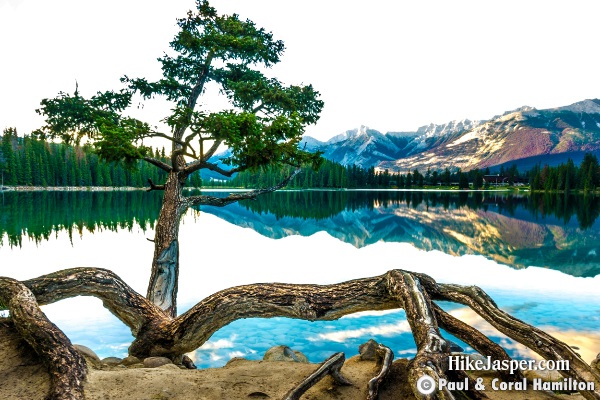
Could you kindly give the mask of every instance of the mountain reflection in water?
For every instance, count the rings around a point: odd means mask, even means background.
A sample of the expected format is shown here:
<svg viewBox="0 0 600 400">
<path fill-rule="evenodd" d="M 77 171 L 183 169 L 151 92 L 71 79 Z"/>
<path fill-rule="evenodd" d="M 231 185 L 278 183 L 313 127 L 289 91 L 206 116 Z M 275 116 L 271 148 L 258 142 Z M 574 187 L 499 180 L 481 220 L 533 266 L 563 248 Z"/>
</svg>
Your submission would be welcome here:
<svg viewBox="0 0 600 400">
<path fill-rule="evenodd" d="M 307 236 L 323 231 L 336 238 L 360 248 L 380 241 L 410 243 L 419 249 L 440 251 L 454 255 L 476 254 L 516 268 L 535 266 L 551 268 L 574 276 L 591 277 L 600 274 L 600 198 L 592 196 L 556 194 L 550 195 L 518 195 L 495 192 L 372 191 L 283 191 L 261 196 L 255 200 L 220 208 L 206 206 L 201 209 L 239 226 L 248 227 L 267 237 L 276 239 L 291 235 Z M 85 231 L 127 229 L 135 225 L 151 228 L 157 219 L 161 203 L 161 192 L 49 192 L 2 193 L 0 199 L 0 245 L 20 246 L 24 237 L 39 242 L 60 231 L 82 235 Z M 210 192 L 214 195 L 226 196 L 228 192 Z"/>
<path fill-rule="evenodd" d="M 492 192 L 359 191 L 290 191 L 273 193 L 259 198 L 223 208 L 203 207 L 202 211 L 216 215 L 236 225 L 248 227 L 270 238 L 280 238 L 290 235 L 308 236 L 320 231 L 325 231 L 334 237 L 358 247 L 366 246 L 379 241 L 392 242 L 407 242 L 422 250 L 437 250 L 454 255 L 476 254 L 516 268 L 535 266 L 552 268 L 574 276 L 591 277 L 600 274 L 600 198 L 592 196 L 555 194 L 551 195 L 517 195 Z"/>
</svg>

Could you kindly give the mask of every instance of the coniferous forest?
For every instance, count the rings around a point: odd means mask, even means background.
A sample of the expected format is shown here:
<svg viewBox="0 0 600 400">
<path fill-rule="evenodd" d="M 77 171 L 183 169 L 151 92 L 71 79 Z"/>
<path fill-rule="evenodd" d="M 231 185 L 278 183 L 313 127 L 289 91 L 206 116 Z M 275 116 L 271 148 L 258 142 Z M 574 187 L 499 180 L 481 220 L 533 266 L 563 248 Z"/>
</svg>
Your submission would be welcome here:
<svg viewBox="0 0 600 400">
<path fill-rule="evenodd" d="M 474 169 L 464 173 L 460 169 L 428 170 L 423 173 L 417 170 L 403 174 L 375 170 L 374 166 L 366 169 L 355 165 L 345 166 L 325 159 L 318 171 L 307 167 L 287 186 L 292 189 L 313 188 L 333 189 L 348 188 L 370 188 L 377 189 L 398 188 L 455 187 L 462 189 L 480 189 L 490 187 L 483 177 L 492 173 L 505 177 L 506 184 L 528 183 L 532 191 L 556 192 L 573 191 L 593 192 L 600 189 L 600 166 L 596 155 L 586 154 L 579 166 L 570 160 L 555 167 L 537 165 L 531 171 L 520 172 L 515 165 L 507 169 L 502 168 L 494 171 Z M 87 146 L 74 146 L 40 140 L 32 136 L 19 137 L 15 128 L 4 129 L 0 142 L 0 184 L 7 186 L 59 187 L 63 186 L 82 187 L 143 187 L 150 178 L 154 183 L 166 180 L 165 172 L 142 161 L 130 167 L 117 163 L 108 163 L 102 160 Z M 280 168 L 269 168 L 239 173 L 229 180 L 209 179 L 202 180 L 199 173 L 193 174 L 188 185 L 192 187 L 220 187 L 255 188 L 272 186 L 289 176 L 292 167 Z M 161 160 L 165 158 L 164 150 L 155 152 L 154 157 Z"/>
<path fill-rule="evenodd" d="M 18 137 L 15 128 L 9 128 L 4 130 L 0 143 L 0 169 L 4 185 L 11 186 L 39 186 L 43 187 L 68 186 L 83 187 L 87 186 L 134 187 L 143 187 L 148 178 L 156 182 L 163 181 L 166 174 L 161 170 L 144 162 L 140 162 L 132 168 L 128 168 L 124 165 L 104 162 L 87 146 L 78 147 L 43 141 L 31 136 Z M 161 158 L 164 154 L 156 153 L 155 158 Z"/>
</svg>

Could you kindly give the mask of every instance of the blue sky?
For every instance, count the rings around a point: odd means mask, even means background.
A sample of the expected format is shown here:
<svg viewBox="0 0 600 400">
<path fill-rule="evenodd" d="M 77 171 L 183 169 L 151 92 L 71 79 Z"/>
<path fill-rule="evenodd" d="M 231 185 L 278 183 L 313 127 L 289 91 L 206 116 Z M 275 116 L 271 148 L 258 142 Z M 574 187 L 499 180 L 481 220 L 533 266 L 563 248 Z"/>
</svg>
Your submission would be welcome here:
<svg viewBox="0 0 600 400">
<path fill-rule="evenodd" d="M 415 1 L 336 1 L 214 0 L 211 4 L 224 13 L 236 12 L 269 30 L 286 43 L 286 52 L 280 64 L 273 68 L 273 75 L 287 83 L 312 83 L 321 93 L 326 105 L 319 123 L 306 132 L 322 140 L 363 124 L 382 131 L 414 130 L 421 125 L 465 118 L 482 119 L 525 105 L 541 108 L 561 106 L 585 99 L 600 97 L 600 81 L 598 77 L 597 18 L 600 13 L 600 2 L 596 1 Z M 42 98 L 55 96 L 59 91 L 73 91 L 76 79 L 83 94 L 119 87 L 121 75 L 158 77 L 159 69 L 156 58 L 162 54 L 175 31 L 175 20 L 195 5 L 191 0 L 154 1 L 0 0 L 0 130 L 14 125 L 22 133 L 28 133 L 44 122 L 33 112 Z M 169 110 L 166 104 L 150 104 L 134 113 L 157 123 Z"/>
</svg>

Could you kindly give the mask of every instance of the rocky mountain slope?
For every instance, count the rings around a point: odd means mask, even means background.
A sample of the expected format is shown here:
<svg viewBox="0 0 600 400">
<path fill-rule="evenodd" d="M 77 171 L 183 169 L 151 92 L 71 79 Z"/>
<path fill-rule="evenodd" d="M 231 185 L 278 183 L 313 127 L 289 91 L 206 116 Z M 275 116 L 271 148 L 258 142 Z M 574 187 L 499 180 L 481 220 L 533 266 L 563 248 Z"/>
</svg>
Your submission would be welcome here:
<svg viewBox="0 0 600 400">
<path fill-rule="evenodd" d="M 366 168 L 374 166 L 379 169 L 404 172 L 411 170 L 442 169 L 448 167 L 466 170 L 498 166 L 504 164 L 530 165 L 537 162 L 557 164 L 571 158 L 577 161 L 586 152 L 600 153 L 600 99 L 586 100 L 563 107 L 541 110 L 529 107 L 523 107 L 494 117 L 487 121 L 453 121 L 446 124 L 424 126 L 413 132 L 389 132 L 384 134 L 363 126 L 336 136 L 325 142 L 308 137 L 304 139 L 307 149 L 324 151 L 324 158 L 346 165 L 356 164 Z"/>
</svg>

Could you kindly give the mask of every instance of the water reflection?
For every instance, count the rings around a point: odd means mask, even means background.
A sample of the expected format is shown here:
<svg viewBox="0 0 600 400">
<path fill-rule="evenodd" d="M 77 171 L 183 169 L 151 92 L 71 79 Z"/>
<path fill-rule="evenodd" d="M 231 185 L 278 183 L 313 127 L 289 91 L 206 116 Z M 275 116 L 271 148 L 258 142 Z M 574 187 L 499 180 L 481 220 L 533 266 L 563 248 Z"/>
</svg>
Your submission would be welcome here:
<svg viewBox="0 0 600 400">
<path fill-rule="evenodd" d="M 409 243 L 422 250 L 438 250 L 453 255 L 478 254 L 516 268 L 535 266 L 556 269 L 574 276 L 591 277 L 600 274 L 600 199 L 594 196 L 572 195 L 513 195 L 493 192 L 356 191 L 290 191 L 275 193 L 223 208 L 203 207 L 203 211 L 213 214 L 239 226 L 248 227 L 270 238 L 280 238 L 291 235 L 308 236 L 323 230 L 338 239 L 360 248 L 380 241 Z M 12 246 L 20 246 L 24 237 L 38 242 L 61 230 L 67 231 L 69 235 L 102 229 L 129 229 L 137 223 L 143 229 L 154 225 L 160 208 L 161 192 L 139 192 L 40 192 L 4 193 L 0 205 L 0 240 Z"/>
<path fill-rule="evenodd" d="M 92 232 L 103 229 L 114 230 L 119 228 L 130 230 L 136 224 L 144 228 L 153 225 L 157 218 L 161 202 L 161 196 L 155 192 L 147 193 L 140 191 L 127 192 L 123 191 L 94 192 L 80 191 L 40 191 L 36 192 L 18 192 L 4 193 L 0 199 L 0 244 L 5 245 L 2 241 L 6 236 L 9 246 L 21 246 L 23 238 L 39 242 L 60 231 L 68 231 L 70 238 L 74 233 L 80 235 L 85 231 Z"/>
<path fill-rule="evenodd" d="M 600 201 L 596 196 L 560 195 L 535 196 L 489 193 L 398 191 L 354 191 L 332 192 L 281 192 L 225 208 L 203 207 L 203 211 L 216 215 L 237 225 L 249 227 L 268 237 L 279 238 L 295 234 L 306 236 L 322 231 L 359 248 L 381 241 L 410 243 L 422 250 L 439 250 L 452 255 L 478 254 L 517 268 L 536 266 L 551 268 L 576 276 L 588 277 L 600 274 L 600 223 L 597 218 L 600 213 Z"/>
</svg>

